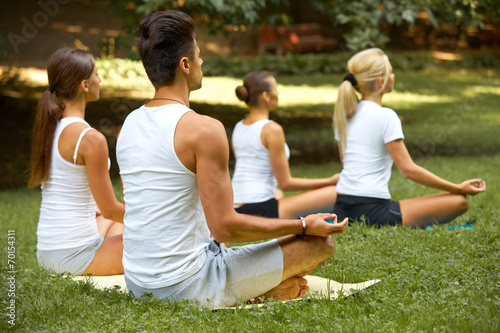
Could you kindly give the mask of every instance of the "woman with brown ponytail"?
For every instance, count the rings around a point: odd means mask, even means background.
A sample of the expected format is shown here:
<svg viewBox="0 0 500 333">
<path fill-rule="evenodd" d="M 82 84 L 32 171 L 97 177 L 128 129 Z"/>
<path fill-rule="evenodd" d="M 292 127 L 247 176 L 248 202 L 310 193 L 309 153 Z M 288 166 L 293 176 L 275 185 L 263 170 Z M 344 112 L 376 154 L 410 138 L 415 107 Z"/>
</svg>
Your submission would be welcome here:
<svg viewBox="0 0 500 333">
<path fill-rule="evenodd" d="M 267 71 L 257 71 L 244 76 L 243 85 L 236 88 L 236 96 L 249 106 L 249 113 L 247 117 L 236 124 L 232 136 L 232 145 L 236 160 L 235 169 L 232 180 L 234 196 L 234 205 L 237 212 L 251 215 L 255 215 L 273 218 L 295 218 L 301 215 L 307 215 L 308 212 L 331 211 L 336 198 L 335 185 L 338 179 L 338 173 L 328 178 L 317 179 L 293 178 L 290 172 L 288 160 L 290 152 L 285 140 L 283 128 L 275 122 L 269 119 L 269 112 L 278 107 L 278 95 L 276 79 Z M 277 193 L 277 185 L 283 191 L 309 191 L 286 197 L 280 197 Z"/>
<path fill-rule="evenodd" d="M 354 220 L 362 220 L 363 215 L 369 225 L 394 225 L 400 223 L 404 226 L 413 227 L 422 227 L 434 223 L 447 223 L 463 213 L 470 207 L 466 195 L 475 195 L 486 190 L 485 182 L 480 179 L 471 179 L 458 184 L 446 181 L 413 162 L 403 141 L 404 137 L 400 120 L 393 110 L 382 106 L 382 96 L 393 91 L 394 77 L 389 59 L 381 49 L 373 48 L 357 53 L 348 62 L 349 74 L 344 78 L 344 82 L 340 85 L 337 102 L 334 111 L 334 124 L 335 134 L 343 167 L 337 187 L 337 199 L 334 210 L 340 220 L 347 216 Z M 388 187 L 393 161 L 405 177 L 422 185 L 447 192 L 393 202 Z M 359 102 L 356 92 L 362 95 Z"/>
<path fill-rule="evenodd" d="M 124 205 L 116 200 L 109 174 L 109 160 L 106 138 L 99 132 L 91 128 L 85 120 L 85 110 L 87 102 L 98 100 L 100 82 L 92 53 L 74 48 L 62 48 L 54 53 L 49 59 L 47 69 L 49 85 L 39 101 L 33 132 L 31 164 L 31 172 L 28 187 L 42 186 L 42 199 L 37 234 L 37 255 L 40 265 L 55 273 L 68 272 L 73 275 L 110 275 L 123 273 L 122 258 L 123 244 L 122 239 L 123 229 Z"/>
</svg>

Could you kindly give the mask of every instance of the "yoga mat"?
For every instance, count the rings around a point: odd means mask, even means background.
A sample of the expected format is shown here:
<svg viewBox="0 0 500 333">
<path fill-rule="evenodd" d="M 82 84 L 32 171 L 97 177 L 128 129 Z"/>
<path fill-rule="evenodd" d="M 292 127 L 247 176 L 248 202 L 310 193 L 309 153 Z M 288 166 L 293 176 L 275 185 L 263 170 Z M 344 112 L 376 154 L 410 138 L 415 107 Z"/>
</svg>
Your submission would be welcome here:
<svg viewBox="0 0 500 333">
<path fill-rule="evenodd" d="M 465 224 L 463 225 L 459 225 L 445 226 L 446 229 L 451 230 L 461 228 L 466 229 L 470 229 L 474 228 L 474 226 L 469 224 Z M 428 226 L 424 229 L 429 230 L 433 229 L 433 226 Z"/>
<path fill-rule="evenodd" d="M 366 281 L 358 283 L 340 283 L 336 281 L 316 276 L 308 275 L 304 277 L 308 280 L 308 284 L 310 288 L 309 292 L 302 298 L 293 300 L 287 300 L 281 302 L 296 301 L 300 301 L 306 299 L 325 299 L 334 300 L 340 297 L 348 297 L 362 290 L 372 286 L 381 282 L 378 279 Z M 114 275 L 110 276 L 76 276 L 70 277 L 74 280 L 79 281 L 89 280 L 97 289 L 114 289 L 116 285 L 122 292 L 127 293 L 124 275 Z M 234 306 L 230 307 L 216 307 L 212 310 L 219 310 L 234 309 L 239 306 Z M 246 308 L 266 306 L 264 304 L 251 304 L 244 306 Z"/>
<path fill-rule="evenodd" d="M 372 286 L 381 282 L 381 280 L 376 279 L 353 284 L 347 283 L 340 283 L 336 281 L 320 277 L 309 275 L 303 277 L 308 280 L 308 284 L 310 289 L 304 297 L 296 299 L 280 301 L 282 303 L 308 300 L 315 299 L 325 299 L 334 300 L 340 297 L 347 297 L 353 295 L 362 290 Z M 217 307 L 212 310 L 230 310 L 239 307 L 243 308 L 264 307 L 267 305 L 265 304 L 250 304 L 243 306 Z"/>
</svg>

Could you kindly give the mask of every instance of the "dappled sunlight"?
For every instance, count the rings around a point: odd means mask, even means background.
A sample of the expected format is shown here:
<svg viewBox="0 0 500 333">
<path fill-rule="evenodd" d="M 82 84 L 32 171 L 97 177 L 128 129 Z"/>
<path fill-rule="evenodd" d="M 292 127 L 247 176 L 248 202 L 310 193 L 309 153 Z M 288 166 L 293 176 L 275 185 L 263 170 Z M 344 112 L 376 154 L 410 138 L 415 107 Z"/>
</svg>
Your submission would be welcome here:
<svg viewBox="0 0 500 333">
<path fill-rule="evenodd" d="M 335 104 L 338 92 L 338 86 L 328 85 L 323 85 L 311 87 L 305 84 L 299 86 L 295 85 L 286 85 L 278 84 L 280 107 L 286 107 L 302 105 L 316 105 Z M 215 104 L 224 104 L 237 105 L 243 107 L 246 105 L 237 99 L 234 92 L 235 88 L 243 83 L 241 79 L 214 77 L 207 77 L 203 79 L 203 87 L 199 90 L 191 93 L 191 100 L 195 102 Z M 450 96 L 422 94 L 395 91 L 384 96 L 384 101 L 394 105 L 433 103 L 447 103 L 456 101 L 463 96 Z M 492 87 L 492 89 L 496 90 L 500 89 Z"/>
<path fill-rule="evenodd" d="M 104 29 L 97 27 L 84 27 L 81 25 L 70 25 L 63 22 L 53 22 L 50 27 L 55 30 L 59 30 L 70 33 L 82 33 L 84 31 L 90 35 L 102 36 L 113 37 L 118 37 L 123 34 L 120 30 L 116 29 Z"/>
<path fill-rule="evenodd" d="M 389 103 L 392 105 L 403 104 L 409 104 L 416 105 L 414 104 L 437 103 L 447 103 L 452 102 L 457 100 L 460 96 L 431 95 L 425 94 L 419 94 L 407 92 L 403 92 L 393 91 L 392 93 L 384 95 L 383 100 L 384 103 Z"/>
<path fill-rule="evenodd" d="M 147 99 L 153 96 L 154 90 L 146 75 L 141 63 L 123 59 L 115 59 L 116 65 L 110 61 L 98 59 L 96 63 L 102 80 L 101 85 L 101 98 L 125 97 L 135 99 Z M 430 93 L 417 93 L 406 90 L 400 91 L 396 90 L 384 96 L 384 103 L 394 108 L 402 108 L 412 105 L 447 103 L 453 103 L 466 98 L 473 98 L 482 94 L 500 95 L 500 86 L 490 79 L 482 84 L 467 85 L 464 89 L 456 89 L 453 94 L 445 94 L 441 91 L 434 90 Z M 336 101 L 338 92 L 338 86 L 329 84 L 317 84 L 310 86 L 306 83 L 299 84 L 278 84 L 280 107 L 295 107 L 321 105 L 334 105 Z M 218 77 L 204 77 L 202 88 L 191 93 L 190 100 L 196 103 L 203 103 L 215 105 L 232 105 L 244 108 L 245 104 L 237 99 L 235 92 L 236 87 L 242 84 L 242 78 Z M 18 80 L 31 87 L 44 86 L 48 85 L 46 70 L 29 67 L 14 69 L 18 76 Z M 3 76 L 8 74 L 9 68 L 0 66 L 0 72 Z M 287 82 L 287 77 L 282 77 L 281 82 Z M 471 77 L 465 75 L 464 80 Z M 456 81 L 459 78 L 452 78 Z"/>
<path fill-rule="evenodd" d="M 476 119 L 476 122 L 485 123 L 489 124 L 490 125 L 499 125 L 500 127 L 500 113 L 488 113 L 486 114 L 481 114 L 475 115 Z"/>
<path fill-rule="evenodd" d="M 190 101 L 198 103 L 220 104 L 229 105 L 244 105 L 244 103 L 239 101 L 235 94 L 235 90 L 237 86 L 242 84 L 242 80 L 228 77 L 204 77 L 203 80 L 201 89 L 191 92 L 190 97 Z"/>
<path fill-rule="evenodd" d="M 25 84 L 31 86 L 42 86 L 47 85 L 48 80 L 47 78 L 47 74 L 46 70 L 32 67 L 25 68 L 17 68 L 13 69 L 15 74 L 19 75 L 18 80 L 23 82 Z M 6 75 L 12 75 L 12 73 L 9 73 L 10 68 L 6 66 L 0 66 L 0 76 L 3 77 Z"/>
<path fill-rule="evenodd" d="M 497 131 L 500 125 L 500 114 L 497 109 L 500 95 L 500 80 L 497 75 L 498 71 L 483 71 L 441 71 L 433 73 L 404 72 L 397 75 L 396 90 L 384 97 L 384 104 L 399 113 L 404 125 L 405 141 L 412 156 L 420 158 L 438 154 L 447 155 L 472 155 L 497 153 L 500 141 Z M 341 83 L 341 74 L 324 75 L 278 75 L 280 107 L 272 113 L 272 118 L 282 124 L 295 160 L 320 162 L 329 161 L 336 155 L 331 119 L 338 92 L 338 86 L 330 82 Z M 101 80 L 100 101 L 89 105 L 89 121 L 113 141 L 116 132 L 127 114 L 152 97 L 154 90 L 146 75 L 140 62 L 123 59 L 95 59 Z M 29 138 L 31 130 L 26 121 L 35 109 L 37 100 L 45 90 L 47 79 L 46 70 L 33 68 L 0 67 L 2 84 L 0 88 L 0 95 L 6 103 L 9 114 L 3 121 L 7 128 L 19 129 L 13 140 L 18 144 L 6 147 L 1 157 L 9 161 L 12 170 L 26 168 L 28 156 L 17 151 L 29 151 Z M 232 128 L 236 122 L 244 116 L 245 104 L 237 99 L 234 88 L 242 84 L 242 77 L 204 77 L 202 89 L 192 92 L 190 99 L 195 111 L 218 118 L 227 128 Z M 22 175 L 12 178 L 12 173 L 6 173 L 5 182 L 22 184 Z"/>
<path fill-rule="evenodd" d="M 101 83 L 101 97 L 109 98 L 118 97 L 125 97 L 135 99 L 143 99 L 152 98 L 154 94 L 154 89 L 149 80 L 146 76 L 142 77 L 138 76 L 132 80 L 103 80 Z"/>
<path fill-rule="evenodd" d="M 500 98 L 500 87 L 496 86 L 480 85 L 476 85 L 478 86 L 472 86 L 465 90 L 462 95 L 465 97 L 475 97 L 480 94 L 488 94 L 499 95 Z"/>
<path fill-rule="evenodd" d="M 300 86 L 279 86 L 280 92 L 280 105 L 285 106 L 290 106 L 298 104 L 307 104 L 311 105 L 326 104 L 334 104 L 338 91 L 338 89 L 333 89 L 330 87 L 310 87 L 306 85 Z"/>
<path fill-rule="evenodd" d="M 215 104 L 224 104 L 237 105 L 242 107 L 246 104 L 238 100 L 235 94 L 236 87 L 242 84 L 242 79 L 214 77 L 207 77 L 203 79 L 203 86 L 200 90 L 192 92 L 190 100 L 195 102 Z M 281 85 L 279 83 L 278 87 L 280 106 L 294 106 L 304 104 L 310 105 L 327 104 L 332 104 L 337 93 L 337 89 L 332 89 L 331 86 L 310 87 L 306 85 L 299 86 Z"/>
</svg>

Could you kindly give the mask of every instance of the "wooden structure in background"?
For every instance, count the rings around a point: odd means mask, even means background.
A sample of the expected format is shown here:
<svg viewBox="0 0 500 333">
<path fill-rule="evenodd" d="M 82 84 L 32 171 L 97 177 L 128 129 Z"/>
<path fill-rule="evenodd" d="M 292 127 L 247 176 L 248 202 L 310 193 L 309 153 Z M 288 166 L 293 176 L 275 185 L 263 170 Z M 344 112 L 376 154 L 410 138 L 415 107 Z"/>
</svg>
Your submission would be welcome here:
<svg viewBox="0 0 500 333">
<path fill-rule="evenodd" d="M 296 53 L 313 52 L 319 52 L 332 51 L 337 47 L 339 43 L 336 39 L 324 37 L 321 31 L 321 26 L 317 23 L 301 23 L 303 24 L 285 25 L 274 26 L 268 25 L 263 25 L 259 27 L 259 48 L 258 53 L 262 54 L 271 49 L 275 54 L 280 55 L 286 52 Z"/>
</svg>

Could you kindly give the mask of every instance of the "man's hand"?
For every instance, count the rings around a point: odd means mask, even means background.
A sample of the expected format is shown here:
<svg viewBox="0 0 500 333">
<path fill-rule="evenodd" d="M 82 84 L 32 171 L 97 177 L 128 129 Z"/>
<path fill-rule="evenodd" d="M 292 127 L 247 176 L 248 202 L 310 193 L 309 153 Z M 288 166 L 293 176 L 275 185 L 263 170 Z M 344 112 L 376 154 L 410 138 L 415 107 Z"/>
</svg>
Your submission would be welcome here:
<svg viewBox="0 0 500 333">
<path fill-rule="evenodd" d="M 346 217 L 340 224 L 337 220 L 337 215 L 324 213 L 320 213 L 318 214 L 309 215 L 305 217 L 306 225 L 306 235 L 320 236 L 324 237 L 335 234 L 341 234 L 346 228 L 348 224 L 348 218 Z M 333 223 L 328 223 L 325 219 L 331 219 Z"/>
</svg>

